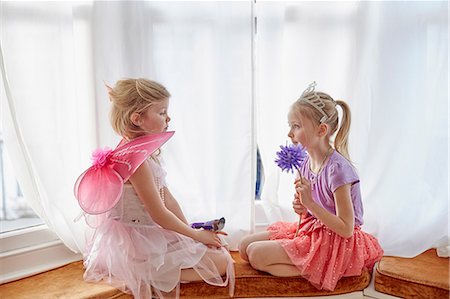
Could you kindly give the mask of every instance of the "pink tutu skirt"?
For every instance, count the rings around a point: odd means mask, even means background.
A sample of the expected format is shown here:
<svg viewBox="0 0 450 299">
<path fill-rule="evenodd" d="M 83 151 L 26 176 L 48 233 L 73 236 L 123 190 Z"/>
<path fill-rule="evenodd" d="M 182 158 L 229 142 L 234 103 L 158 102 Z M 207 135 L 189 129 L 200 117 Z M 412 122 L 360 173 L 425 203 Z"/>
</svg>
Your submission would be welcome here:
<svg viewBox="0 0 450 299">
<path fill-rule="evenodd" d="M 278 222 L 271 225 L 267 229 L 270 233 L 269 239 L 278 241 L 285 251 L 294 265 L 299 269 L 302 276 L 318 289 L 334 290 L 338 281 L 341 277 L 354 276 L 360 276 L 364 267 L 371 271 L 375 262 L 379 261 L 383 255 L 383 251 L 375 237 L 362 231 L 359 227 L 355 227 L 353 236 L 349 238 L 343 238 L 328 228 L 316 218 L 312 216 L 302 220 L 298 236 L 294 238 L 298 223 Z"/>
<path fill-rule="evenodd" d="M 86 269 L 84 276 L 85 280 L 95 282 L 104 281 L 126 293 L 130 293 L 136 298 L 178 298 L 181 269 L 193 268 L 207 283 L 217 286 L 225 286 L 230 282 L 230 292 L 233 293 L 234 279 L 233 261 L 230 255 L 224 248 L 218 249 L 210 249 L 203 244 L 175 232 L 164 229 L 156 225 L 141 225 L 127 224 L 111 219 L 105 219 L 96 229 L 84 255 L 84 265 Z M 215 251 L 219 254 L 224 254 L 228 257 L 227 279 L 222 278 L 212 260 L 204 253 L 208 251 Z"/>
</svg>

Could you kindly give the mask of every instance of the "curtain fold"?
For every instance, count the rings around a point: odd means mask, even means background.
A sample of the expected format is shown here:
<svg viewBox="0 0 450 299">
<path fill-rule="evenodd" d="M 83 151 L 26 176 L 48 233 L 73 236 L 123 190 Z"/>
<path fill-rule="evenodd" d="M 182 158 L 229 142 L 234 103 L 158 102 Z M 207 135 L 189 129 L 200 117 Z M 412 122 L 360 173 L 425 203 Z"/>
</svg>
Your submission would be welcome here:
<svg viewBox="0 0 450 299">
<path fill-rule="evenodd" d="M 350 155 L 360 174 L 365 216 L 365 230 L 377 236 L 387 255 L 414 256 L 429 248 L 448 244 L 448 104 L 447 99 L 448 85 L 447 2 L 325 2 L 263 2 L 258 5 L 258 71 L 258 141 L 266 172 L 266 186 L 262 196 L 270 219 L 297 219 L 290 209 L 293 196 L 292 177 L 280 173 L 272 161 L 278 145 L 286 143 L 288 127 L 286 115 L 290 104 L 297 99 L 310 82 L 317 81 L 317 88 L 349 103 L 352 110 L 352 126 L 350 132 Z"/>
</svg>

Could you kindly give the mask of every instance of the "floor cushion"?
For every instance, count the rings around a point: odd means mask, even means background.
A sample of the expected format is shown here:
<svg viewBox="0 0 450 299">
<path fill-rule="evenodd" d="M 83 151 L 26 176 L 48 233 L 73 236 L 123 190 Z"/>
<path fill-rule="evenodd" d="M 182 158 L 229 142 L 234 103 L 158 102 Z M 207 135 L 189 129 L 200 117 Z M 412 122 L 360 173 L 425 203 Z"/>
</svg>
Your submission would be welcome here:
<svg viewBox="0 0 450 299">
<path fill-rule="evenodd" d="M 378 264 L 375 273 L 375 290 L 388 294 L 403 298 L 449 298 L 449 258 L 438 257 L 435 249 L 431 249 L 413 258 L 405 258 L 389 256 L 384 256 Z"/>
<path fill-rule="evenodd" d="M 298 277 L 286 278 L 276 277 L 266 273 L 254 269 L 246 262 L 242 260 L 236 251 L 231 254 L 236 262 L 235 267 L 236 276 L 235 297 L 240 298 L 265 297 L 303 297 L 332 295 L 349 293 L 365 289 L 370 284 L 371 274 L 368 270 L 364 270 L 360 276 L 342 278 L 338 283 L 336 288 L 333 292 L 322 290 L 318 290 L 305 279 Z M 215 287 L 209 285 L 202 282 L 195 283 L 183 284 L 181 287 L 181 295 L 186 298 L 228 298 L 228 289 Z"/>
</svg>

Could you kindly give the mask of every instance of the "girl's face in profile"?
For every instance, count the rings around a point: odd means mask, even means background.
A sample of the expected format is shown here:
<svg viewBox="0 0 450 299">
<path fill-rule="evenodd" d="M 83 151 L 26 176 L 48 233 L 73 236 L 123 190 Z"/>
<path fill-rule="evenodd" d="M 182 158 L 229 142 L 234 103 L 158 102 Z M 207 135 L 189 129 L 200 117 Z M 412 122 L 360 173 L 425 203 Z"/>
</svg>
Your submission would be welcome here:
<svg viewBox="0 0 450 299">
<path fill-rule="evenodd" d="M 168 114 L 169 99 L 165 99 L 158 102 L 154 102 L 146 111 L 141 114 L 141 123 L 140 128 L 143 129 L 147 133 L 159 133 L 164 132 L 168 130 L 168 125 L 171 119 Z"/>
<path fill-rule="evenodd" d="M 311 120 L 302 115 L 298 110 L 299 109 L 292 108 L 288 114 L 288 122 L 290 129 L 288 135 L 294 145 L 300 144 L 307 149 L 311 144 L 312 139 L 314 130 L 314 126 Z"/>
</svg>

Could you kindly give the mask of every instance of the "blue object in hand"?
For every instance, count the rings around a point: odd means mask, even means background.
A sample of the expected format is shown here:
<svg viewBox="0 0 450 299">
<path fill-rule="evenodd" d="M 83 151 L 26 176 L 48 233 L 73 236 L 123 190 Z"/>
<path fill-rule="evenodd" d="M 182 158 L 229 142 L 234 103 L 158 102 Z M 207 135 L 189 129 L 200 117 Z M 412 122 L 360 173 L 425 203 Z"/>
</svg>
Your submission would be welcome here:
<svg viewBox="0 0 450 299">
<path fill-rule="evenodd" d="M 198 229 L 202 228 L 206 230 L 210 230 L 215 232 L 223 229 L 225 224 L 225 218 L 223 217 L 219 219 L 216 219 L 205 222 L 195 222 L 191 224 L 191 227 L 195 229 Z"/>
</svg>

